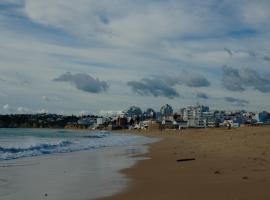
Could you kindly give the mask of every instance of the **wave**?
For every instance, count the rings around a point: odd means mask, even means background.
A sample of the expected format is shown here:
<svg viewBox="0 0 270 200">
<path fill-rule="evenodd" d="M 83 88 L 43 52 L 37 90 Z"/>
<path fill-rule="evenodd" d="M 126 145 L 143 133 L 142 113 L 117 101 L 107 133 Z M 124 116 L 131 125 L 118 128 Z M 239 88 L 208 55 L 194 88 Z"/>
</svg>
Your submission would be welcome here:
<svg viewBox="0 0 270 200">
<path fill-rule="evenodd" d="M 148 141 L 145 137 L 139 136 L 122 135 L 112 134 L 109 132 L 100 132 L 96 133 L 92 133 L 85 135 L 78 135 L 70 137 L 52 138 L 47 138 L 29 137 L 13 138 L 11 141 L 10 138 L 6 141 L 4 140 L 0 141 L 0 160 L 11 160 L 25 157 L 29 157 L 60 153 L 65 153 L 85 150 L 96 149 L 107 147 L 121 146 L 133 144 L 138 144 L 147 143 L 152 141 Z"/>
<path fill-rule="evenodd" d="M 59 141 L 61 142 L 51 143 L 42 143 L 34 145 L 29 145 L 31 146 L 22 148 L 20 147 L 4 147 L 0 146 L 0 160 L 10 160 L 19 158 L 23 157 L 27 157 L 43 155 L 47 154 L 58 153 L 70 152 L 70 150 L 69 148 L 73 143 L 69 141 Z"/>
<path fill-rule="evenodd" d="M 0 152 L 7 153 L 16 153 L 28 151 L 39 151 L 45 154 L 50 152 L 48 151 L 54 149 L 55 149 L 59 147 L 64 147 L 69 145 L 72 144 L 70 141 L 63 141 L 56 144 L 41 144 L 34 146 L 30 146 L 29 148 L 25 148 L 7 147 L 1 147 L 0 145 Z"/>
<path fill-rule="evenodd" d="M 92 139 L 96 138 L 98 139 L 99 138 L 104 138 L 110 135 L 109 134 L 108 132 L 101 132 L 103 133 L 96 134 L 92 134 L 84 136 L 82 137 L 87 138 L 94 138 Z"/>
</svg>

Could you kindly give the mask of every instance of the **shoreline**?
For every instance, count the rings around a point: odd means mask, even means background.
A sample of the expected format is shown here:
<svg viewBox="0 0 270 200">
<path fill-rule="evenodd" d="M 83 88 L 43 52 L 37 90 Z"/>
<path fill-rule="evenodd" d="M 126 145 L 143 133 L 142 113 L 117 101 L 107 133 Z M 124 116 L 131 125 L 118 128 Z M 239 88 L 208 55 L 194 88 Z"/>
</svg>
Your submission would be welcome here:
<svg viewBox="0 0 270 200">
<path fill-rule="evenodd" d="M 159 199 L 187 199 L 191 200 L 200 199 L 224 199 L 251 200 L 256 199 L 265 200 L 270 199 L 270 192 L 268 188 L 270 187 L 270 127 L 249 127 L 245 128 L 227 130 L 223 129 L 209 129 L 185 130 L 180 133 L 173 131 L 165 131 L 161 132 L 156 130 L 142 132 L 134 131 L 124 131 L 127 133 L 135 133 L 139 135 L 163 138 L 158 142 L 149 144 L 149 151 L 145 156 L 151 159 L 139 161 L 132 167 L 120 171 L 130 180 L 125 190 L 115 195 L 103 198 L 99 198 L 99 200 L 140 199 L 154 200 Z M 181 159 L 196 159 L 191 161 L 182 162 Z"/>
<path fill-rule="evenodd" d="M 56 199 L 61 200 L 68 199 L 72 200 L 77 199 L 94 199 L 115 194 L 122 190 L 129 182 L 130 180 L 121 173 L 119 173 L 122 169 L 131 167 L 139 161 L 145 158 L 139 155 L 144 155 L 147 150 L 147 146 L 139 145 L 120 147 L 109 147 L 102 149 L 98 149 L 91 151 L 86 150 L 82 151 L 44 156 L 30 157 L 21 158 L 16 160 L 0 161 L 0 199 L 12 200 L 23 199 Z M 29 177 L 30 173 L 33 175 Z"/>
<path fill-rule="evenodd" d="M 0 160 L 0 199 L 12 200 L 23 199 L 46 199 L 69 200 L 80 199 L 84 200 L 89 198 L 93 199 L 114 194 L 119 192 L 127 185 L 129 181 L 123 174 L 118 172 L 123 169 L 131 167 L 140 160 L 147 159 L 141 155 L 146 155 L 148 148 L 147 143 L 155 141 L 150 138 L 145 138 L 129 135 L 125 139 L 124 135 L 116 134 L 104 138 L 105 140 L 97 138 L 93 140 L 81 138 L 80 140 L 75 139 L 71 141 L 78 145 L 73 148 L 81 148 L 79 150 L 64 152 L 56 152 L 37 155 L 27 151 L 24 146 L 28 141 L 30 145 L 42 143 L 47 144 L 55 143 L 65 137 L 60 137 L 52 141 L 50 140 L 51 132 L 45 141 L 37 139 L 23 140 L 23 142 L 15 137 L 13 141 L 18 142 L 15 148 L 20 150 L 24 153 L 28 153 L 27 156 L 19 157 L 12 159 L 6 159 Z M 96 148 L 84 149 L 83 146 L 87 144 L 91 146 L 91 141 L 97 145 Z M 16 132 L 9 132 L 14 134 L 22 130 L 13 130 Z M 39 133 L 33 130 L 33 134 L 29 136 Z M 32 151 L 30 146 L 28 151 Z M 6 134 L 5 130 L 2 134 Z"/>
</svg>

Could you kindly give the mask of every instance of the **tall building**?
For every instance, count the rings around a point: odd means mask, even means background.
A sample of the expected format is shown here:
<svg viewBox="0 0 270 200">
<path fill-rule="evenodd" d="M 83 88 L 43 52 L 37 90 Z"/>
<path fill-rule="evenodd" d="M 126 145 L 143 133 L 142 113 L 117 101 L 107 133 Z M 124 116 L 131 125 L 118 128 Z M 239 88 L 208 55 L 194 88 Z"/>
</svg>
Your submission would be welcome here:
<svg viewBox="0 0 270 200">
<path fill-rule="evenodd" d="M 142 111 L 139 107 L 133 106 L 131 107 L 125 112 L 128 118 L 129 117 L 133 118 L 140 117 L 142 116 Z"/>
<path fill-rule="evenodd" d="M 162 116 L 166 117 L 174 115 L 173 114 L 173 110 L 172 106 L 171 106 L 167 104 L 165 105 L 163 105 L 160 110 Z"/>
<path fill-rule="evenodd" d="M 180 110 L 181 113 L 183 117 L 183 120 L 188 122 L 188 126 L 191 127 L 200 127 L 213 126 L 214 122 L 214 118 L 213 113 L 209 112 L 209 107 L 198 104 L 195 106 L 190 106 L 186 108 Z"/>
<path fill-rule="evenodd" d="M 154 119 L 156 118 L 156 113 L 154 109 L 150 108 L 149 108 L 144 112 L 143 116 L 144 114 L 144 118 L 149 119 L 149 118 Z"/>
</svg>

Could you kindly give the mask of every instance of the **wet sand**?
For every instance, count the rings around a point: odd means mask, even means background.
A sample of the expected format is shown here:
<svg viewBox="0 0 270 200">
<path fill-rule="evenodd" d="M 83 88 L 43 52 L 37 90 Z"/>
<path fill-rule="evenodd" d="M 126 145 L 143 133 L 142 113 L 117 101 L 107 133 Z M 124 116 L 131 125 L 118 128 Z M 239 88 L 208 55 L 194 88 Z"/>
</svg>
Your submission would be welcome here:
<svg viewBox="0 0 270 200">
<path fill-rule="evenodd" d="M 99 149 L 92 151 L 81 151 L 69 153 L 44 156 L 28 157 L 14 160 L 0 161 L 0 200 L 16 200 L 20 199 L 25 200 L 76 200 L 95 199 L 102 196 L 108 196 L 121 191 L 124 186 L 128 184 L 128 180 L 123 174 L 119 174 L 119 170 L 132 166 L 139 160 L 144 158 L 129 156 L 147 152 L 147 149 L 143 146 L 128 146 L 124 147 L 118 147 Z"/>
<path fill-rule="evenodd" d="M 120 193 L 111 197 L 103 198 L 103 200 L 153 200 L 175 200 L 193 200 L 197 199 L 206 200 L 230 200 L 252 200 L 256 199 L 263 200 L 270 200 L 270 126 L 266 127 L 249 127 L 229 130 L 219 129 L 210 129 L 184 130 L 180 133 L 176 131 L 166 131 L 160 132 L 159 130 L 143 131 L 134 134 L 139 134 L 163 138 L 161 142 L 151 144 L 148 155 L 151 159 L 140 161 L 133 167 L 122 171 L 131 181 L 127 189 Z M 182 159 L 196 159 L 188 161 L 176 161 Z"/>
</svg>

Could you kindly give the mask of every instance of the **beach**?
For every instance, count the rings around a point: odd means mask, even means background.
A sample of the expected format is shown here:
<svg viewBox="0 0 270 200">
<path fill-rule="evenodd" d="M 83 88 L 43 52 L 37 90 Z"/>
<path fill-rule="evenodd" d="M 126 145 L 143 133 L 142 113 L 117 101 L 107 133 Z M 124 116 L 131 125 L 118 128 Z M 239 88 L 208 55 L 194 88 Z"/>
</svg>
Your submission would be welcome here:
<svg viewBox="0 0 270 200">
<path fill-rule="evenodd" d="M 145 154 L 149 159 L 138 162 L 135 166 L 121 171 L 130 181 L 127 187 L 122 192 L 110 197 L 102 198 L 102 200 L 141 199 L 151 200 L 154 199 L 170 199 L 193 200 L 197 199 L 252 200 L 256 199 L 265 200 L 270 199 L 270 127 L 266 126 L 264 127 L 248 127 L 228 130 L 226 129 L 191 129 L 179 131 L 162 131 L 157 130 L 141 131 L 132 131 L 132 133 L 153 137 L 157 137 L 162 138 L 161 142 L 150 144 L 149 153 Z M 181 159 L 192 159 L 184 161 Z"/>
<path fill-rule="evenodd" d="M 114 194 L 120 191 L 128 185 L 129 179 L 123 174 L 119 173 L 122 169 L 129 168 L 139 160 L 146 159 L 142 156 L 134 156 L 137 155 L 144 155 L 147 151 L 148 146 L 143 145 L 156 140 L 135 135 L 120 134 L 108 132 L 90 131 L 82 131 L 47 129 L 0 129 L 0 200 L 16 200 L 20 199 L 35 200 L 43 199 L 60 200 L 81 200 L 94 199 Z"/>
</svg>

